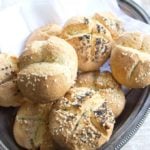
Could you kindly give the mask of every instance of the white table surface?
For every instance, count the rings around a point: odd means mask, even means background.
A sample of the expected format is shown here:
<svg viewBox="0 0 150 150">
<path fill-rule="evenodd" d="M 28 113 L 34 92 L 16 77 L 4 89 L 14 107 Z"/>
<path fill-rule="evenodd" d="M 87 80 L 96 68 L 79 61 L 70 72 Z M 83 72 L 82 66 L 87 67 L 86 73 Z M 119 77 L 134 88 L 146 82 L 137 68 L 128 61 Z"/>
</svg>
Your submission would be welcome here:
<svg viewBox="0 0 150 150">
<path fill-rule="evenodd" d="M 150 150 L 150 114 L 149 114 L 144 122 L 144 123 L 137 132 L 132 138 L 122 149 L 123 150 Z M 150 16 L 150 0 L 133 0 L 135 1 L 145 9 Z M 0 10 L 19 1 L 21 0 L 0 0 Z"/>
</svg>

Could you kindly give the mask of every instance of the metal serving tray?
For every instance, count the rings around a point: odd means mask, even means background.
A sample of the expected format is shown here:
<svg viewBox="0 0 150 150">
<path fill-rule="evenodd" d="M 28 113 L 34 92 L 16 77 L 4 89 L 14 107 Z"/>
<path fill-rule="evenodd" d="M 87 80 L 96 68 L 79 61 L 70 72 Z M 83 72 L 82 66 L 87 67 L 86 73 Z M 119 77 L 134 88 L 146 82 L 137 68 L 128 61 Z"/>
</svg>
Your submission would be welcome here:
<svg viewBox="0 0 150 150">
<path fill-rule="evenodd" d="M 142 124 L 143 122 L 150 110 L 150 87 L 149 87 L 142 89 L 130 90 L 126 95 L 127 103 L 126 101 L 126 106 L 123 113 L 121 115 L 117 120 L 113 134 L 110 140 L 104 145 L 99 149 L 102 150 L 119 150 L 135 133 Z M 17 110 L 17 108 L 4 108 L 0 107 L 0 150 L 19 150 L 23 149 L 19 147 L 14 140 L 12 130 L 14 118 Z M 129 0 L 119 0 L 118 2 L 121 8 L 129 15 L 135 18 L 143 21 L 147 23 L 149 23 L 150 21 L 148 15 L 136 4 L 133 1 Z"/>
</svg>

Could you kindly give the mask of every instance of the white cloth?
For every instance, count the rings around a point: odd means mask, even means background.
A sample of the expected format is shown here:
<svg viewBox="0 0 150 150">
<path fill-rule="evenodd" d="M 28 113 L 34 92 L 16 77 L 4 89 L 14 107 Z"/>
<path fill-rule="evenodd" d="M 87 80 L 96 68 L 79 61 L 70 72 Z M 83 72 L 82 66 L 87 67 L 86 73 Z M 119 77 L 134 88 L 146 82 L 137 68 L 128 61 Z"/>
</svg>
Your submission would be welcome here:
<svg viewBox="0 0 150 150">
<path fill-rule="evenodd" d="M 121 18 L 125 24 L 127 30 L 149 32 L 150 34 L 150 27 L 147 25 L 138 21 L 136 21 L 125 15 L 121 12 L 117 5 L 116 0 L 0 0 L 0 9 L 2 10 L 0 13 L 0 47 L 1 51 L 10 53 L 11 54 L 18 55 L 22 50 L 23 45 L 25 40 L 30 33 L 32 31 L 38 27 L 48 23 L 57 23 L 63 25 L 66 19 L 72 16 L 79 15 L 90 15 L 95 12 L 104 11 L 111 11 Z M 123 147 L 123 150 L 150 150 L 150 144 L 149 140 L 150 134 L 150 114 L 144 124 L 138 131 L 136 135 Z M 141 4 L 145 1 L 150 3 L 150 0 L 137 0 L 141 2 Z M 7 9 L 3 9 L 7 6 L 12 4 L 16 4 L 11 7 L 7 7 Z M 144 6 L 148 9 L 148 4 Z"/>
<path fill-rule="evenodd" d="M 80 0 L 31 0 L 29 1 L 25 0 L 12 7 L 3 10 L 0 14 L 0 47 L 1 51 L 8 52 L 11 54 L 19 55 L 22 50 L 23 44 L 25 40 L 30 33 L 32 31 L 38 27 L 48 23 L 57 23 L 63 25 L 66 20 L 71 17 L 77 15 L 91 15 L 96 12 L 103 11 L 109 11 L 114 13 L 120 17 L 125 24 L 127 30 L 140 30 L 144 32 L 150 31 L 150 26 L 146 25 L 143 23 L 136 21 L 125 15 L 119 9 L 115 0 Z"/>
</svg>

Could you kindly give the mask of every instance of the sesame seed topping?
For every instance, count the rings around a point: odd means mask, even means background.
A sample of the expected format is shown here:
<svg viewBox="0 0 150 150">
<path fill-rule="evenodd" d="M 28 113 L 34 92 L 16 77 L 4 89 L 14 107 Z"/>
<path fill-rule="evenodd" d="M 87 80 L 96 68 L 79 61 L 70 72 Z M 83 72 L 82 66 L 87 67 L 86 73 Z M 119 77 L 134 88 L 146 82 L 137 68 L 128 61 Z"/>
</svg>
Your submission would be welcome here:
<svg viewBox="0 0 150 150">
<path fill-rule="evenodd" d="M 84 18 L 84 22 L 85 24 L 89 24 L 89 19 L 85 17 Z"/>
</svg>

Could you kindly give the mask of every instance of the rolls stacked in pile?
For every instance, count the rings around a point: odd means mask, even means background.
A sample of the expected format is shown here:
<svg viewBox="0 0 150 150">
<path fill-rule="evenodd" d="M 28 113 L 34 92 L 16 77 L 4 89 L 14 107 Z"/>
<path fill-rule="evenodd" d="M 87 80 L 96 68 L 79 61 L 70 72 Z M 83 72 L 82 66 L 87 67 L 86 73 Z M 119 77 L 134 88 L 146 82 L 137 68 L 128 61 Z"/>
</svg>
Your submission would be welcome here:
<svg viewBox="0 0 150 150">
<path fill-rule="evenodd" d="M 29 149 L 51 150 L 58 149 L 83 150 L 95 150 L 100 147 L 109 140 L 113 132 L 115 120 L 124 110 L 126 101 L 125 96 L 121 88 L 121 85 L 131 88 L 138 88 L 150 85 L 150 45 L 149 43 L 150 35 L 145 35 L 141 33 L 128 33 L 124 32 L 122 23 L 112 14 L 107 13 L 105 14 L 96 14 L 91 17 L 74 17 L 68 20 L 63 27 L 53 24 L 42 27 L 34 31 L 28 38 L 25 44 L 24 50 L 18 59 L 4 54 L 0 54 L 0 102 L 0 106 L 6 107 L 13 106 L 20 106 L 15 119 L 13 130 L 16 142 L 22 147 Z M 99 68 L 110 58 L 111 73 L 107 71 L 103 72 L 98 72 Z"/>
</svg>

